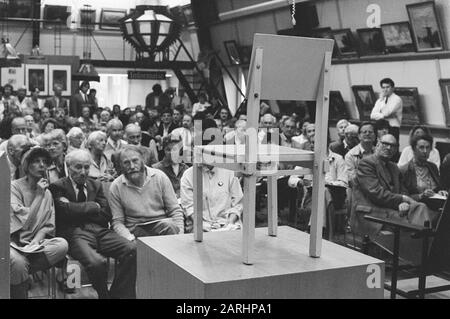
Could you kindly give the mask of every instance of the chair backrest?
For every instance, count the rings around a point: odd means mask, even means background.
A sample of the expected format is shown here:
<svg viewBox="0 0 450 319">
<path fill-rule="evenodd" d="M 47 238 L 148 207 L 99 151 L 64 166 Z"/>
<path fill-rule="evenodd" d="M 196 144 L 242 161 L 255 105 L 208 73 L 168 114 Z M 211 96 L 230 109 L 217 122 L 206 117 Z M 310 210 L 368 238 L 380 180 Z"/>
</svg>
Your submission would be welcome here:
<svg viewBox="0 0 450 319">
<path fill-rule="evenodd" d="M 436 228 L 436 233 L 431 245 L 430 250 L 428 261 L 428 269 L 433 272 L 444 271 L 450 270 L 450 246 L 449 248 L 450 240 L 450 201 L 448 198 L 444 205 L 442 213 L 439 219 L 438 224 Z"/>
<path fill-rule="evenodd" d="M 263 62 L 261 92 L 261 99 L 278 100 L 311 101 L 315 101 L 317 97 L 317 92 L 323 68 L 325 52 L 332 52 L 335 41 L 328 39 L 318 39 L 299 37 L 294 37 L 264 34 L 255 34 L 254 38 L 251 62 L 251 66 L 255 58 L 255 50 L 258 48 L 263 48 Z"/>
</svg>

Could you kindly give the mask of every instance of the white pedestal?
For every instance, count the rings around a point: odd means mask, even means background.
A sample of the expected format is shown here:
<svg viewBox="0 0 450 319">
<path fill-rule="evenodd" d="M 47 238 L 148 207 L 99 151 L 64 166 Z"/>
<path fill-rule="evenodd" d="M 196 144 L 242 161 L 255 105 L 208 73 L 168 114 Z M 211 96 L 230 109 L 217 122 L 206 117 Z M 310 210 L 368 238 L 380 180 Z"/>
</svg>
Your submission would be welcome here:
<svg viewBox="0 0 450 319">
<path fill-rule="evenodd" d="M 137 298 L 156 298 L 160 299 L 183 298 L 256 299 L 266 298 L 275 299 L 320 298 L 383 298 L 384 262 L 327 241 L 323 241 L 323 253 L 321 258 L 309 258 L 309 235 L 287 226 L 279 227 L 278 237 L 267 236 L 267 228 L 257 228 L 255 236 L 255 263 L 249 266 L 241 263 L 241 254 L 242 232 L 237 231 L 204 233 L 204 242 L 195 242 L 192 234 L 140 238 L 138 243 Z M 368 279 L 373 273 L 369 265 L 379 265 L 379 288 L 369 288 L 367 284 Z"/>
</svg>

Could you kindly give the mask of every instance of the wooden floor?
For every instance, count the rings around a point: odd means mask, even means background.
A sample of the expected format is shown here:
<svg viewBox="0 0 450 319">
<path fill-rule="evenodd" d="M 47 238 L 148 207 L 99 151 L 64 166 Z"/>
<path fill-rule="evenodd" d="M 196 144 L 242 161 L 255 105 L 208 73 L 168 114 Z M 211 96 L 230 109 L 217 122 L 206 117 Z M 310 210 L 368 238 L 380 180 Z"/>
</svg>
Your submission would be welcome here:
<svg viewBox="0 0 450 319">
<path fill-rule="evenodd" d="M 91 287 L 86 287 L 75 289 L 75 293 L 71 294 L 64 294 L 58 287 L 57 292 L 57 299 L 97 299 L 97 292 Z M 45 276 L 41 281 L 34 282 L 31 284 L 31 288 L 29 292 L 29 297 L 36 299 L 45 299 L 49 298 L 48 293 L 48 282 Z M 308 224 L 305 221 L 305 216 L 297 216 L 295 225 L 289 219 L 289 213 L 287 208 L 285 208 L 280 211 L 279 218 L 279 225 L 288 225 L 304 231 Z M 261 209 L 256 212 L 256 227 L 267 227 L 267 214 L 266 207 L 262 206 Z M 348 243 L 353 244 L 359 240 L 348 234 L 341 233 L 336 236 L 333 241 L 340 244 Z M 426 299 L 450 299 L 450 291 L 446 292 L 443 292 L 426 295 Z M 390 299 L 390 292 L 385 289 L 384 298 L 386 299 Z M 386 272 L 386 280 L 390 280 L 390 271 L 388 266 Z M 398 279 L 403 279 L 408 278 L 408 274 L 400 274 Z M 113 274 L 113 269 L 110 269 L 110 273 Z M 84 279 L 82 283 L 88 283 Z M 404 298 L 397 296 L 399 300 Z M 112 278 L 108 279 L 111 283 Z"/>
</svg>

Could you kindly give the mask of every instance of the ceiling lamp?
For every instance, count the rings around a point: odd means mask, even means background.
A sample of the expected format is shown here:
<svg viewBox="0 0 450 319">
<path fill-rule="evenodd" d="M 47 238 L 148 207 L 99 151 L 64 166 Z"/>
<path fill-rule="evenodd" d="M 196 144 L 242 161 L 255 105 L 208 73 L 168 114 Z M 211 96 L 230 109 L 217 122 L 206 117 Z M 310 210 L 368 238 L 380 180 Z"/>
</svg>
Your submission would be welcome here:
<svg viewBox="0 0 450 319">
<path fill-rule="evenodd" d="M 152 6 L 142 5 L 136 7 L 135 11 L 120 20 L 120 26 L 122 34 L 126 41 L 130 43 L 139 54 L 146 53 L 151 57 L 154 57 L 156 53 L 163 51 L 173 44 L 179 36 L 181 31 L 181 25 L 170 13 L 167 6 Z"/>
<path fill-rule="evenodd" d="M 83 9 L 80 11 L 81 21 L 85 21 L 81 28 L 83 40 L 83 60 L 77 72 L 72 75 L 72 80 L 77 81 L 93 81 L 100 82 L 100 78 L 95 68 L 91 62 L 91 39 L 92 25 L 96 22 L 90 19 L 92 16 L 88 13 L 92 12 L 89 5 L 84 5 Z"/>
</svg>

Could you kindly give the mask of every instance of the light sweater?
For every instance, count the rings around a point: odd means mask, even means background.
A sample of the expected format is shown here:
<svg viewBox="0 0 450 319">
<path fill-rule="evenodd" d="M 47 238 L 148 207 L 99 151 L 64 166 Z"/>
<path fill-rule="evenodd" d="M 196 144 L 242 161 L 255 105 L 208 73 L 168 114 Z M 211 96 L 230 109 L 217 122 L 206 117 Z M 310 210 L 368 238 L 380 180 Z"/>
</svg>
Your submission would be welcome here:
<svg viewBox="0 0 450 319">
<path fill-rule="evenodd" d="M 142 187 L 135 186 L 128 181 L 123 174 L 113 182 L 110 188 L 110 196 L 108 200 L 111 209 L 113 229 L 121 236 L 128 239 L 135 238 L 131 233 L 137 226 L 167 218 L 171 218 L 180 230 L 180 234 L 184 232 L 184 220 L 182 210 L 178 203 L 175 192 L 169 179 L 162 171 L 152 168 L 146 167 L 146 177 Z"/>
</svg>

